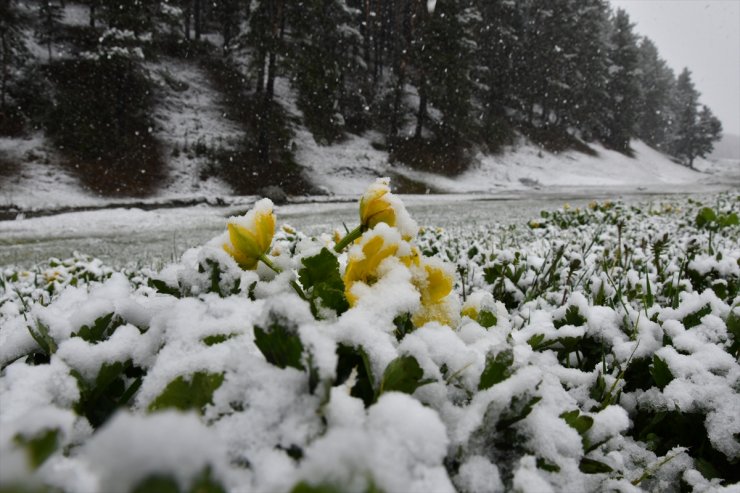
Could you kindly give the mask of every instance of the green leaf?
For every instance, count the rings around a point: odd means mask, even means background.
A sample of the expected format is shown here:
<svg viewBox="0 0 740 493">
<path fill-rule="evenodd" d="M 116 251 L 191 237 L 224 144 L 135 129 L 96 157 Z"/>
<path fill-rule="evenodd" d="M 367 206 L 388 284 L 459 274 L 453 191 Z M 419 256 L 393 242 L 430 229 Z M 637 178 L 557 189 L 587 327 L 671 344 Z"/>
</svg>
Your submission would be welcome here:
<svg viewBox="0 0 740 493">
<path fill-rule="evenodd" d="M 382 377 L 378 394 L 391 391 L 397 391 L 412 394 L 417 388 L 431 382 L 422 380 L 423 372 L 414 356 L 406 355 L 397 358 L 390 362 L 386 368 Z"/>
<path fill-rule="evenodd" d="M 203 343 L 207 345 L 207 346 L 211 346 L 222 343 L 236 336 L 238 334 L 217 334 L 213 335 L 207 336 L 202 339 Z"/>
<path fill-rule="evenodd" d="M 732 226 L 737 226 L 740 224 L 740 220 L 737 214 L 733 212 L 734 213 L 720 215 L 717 219 L 718 226 L 721 228 L 724 228 Z"/>
<path fill-rule="evenodd" d="M 698 213 L 695 221 L 697 228 L 703 228 L 707 227 L 710 223 L 715 222 L 717 218 L 716 214 L 714 210 L 708 207 L 704 207 Z"/>
<path fill-rule="evenodd" d="M 91 326 L 83 325 L 78 332 L 72 334 L 72 336 L 77 336 L 90 343 L 97 343 L 106 340 L 114 333 L 116 329 L 124 324 L 123 319 L 114 313 L 110 313 L 97 318 Z"/>
<path fill-rule="evenodd" d="M 80 399 L 75 406 L 76 412 L 86 417 L 92 426 L 96 428 L 101 425 L 120 407 L 126 404 L 141 385 L 141 375 L 135 374 L 141 371 L 132 365 L 130 360 L 125 362 L 107 362 L 102 365 L 94 381 L 89 381 L 83 378 L 79 372 L 72 369 L 71 373 L 77 380 L 80 395 Z M 124 377 L 136 378 L 127 389 Z"/>
<path fill-rule="evenodd" d="M 180 493 L 179 483 L 173 478 L 169 476 L 157 475 L 147 477 L 136 485 L 131 491 L 131 493 Z"/>
<path fill-rule="evenodd" d="M 591 474 L 608 473 L 614 471 L 611 467 L 604 463 L 593 459 L 583 457 L 581 461 L 579 467 L 580 471 L 586 474 Z"/>
<path fill-rule="evenodd" d="M 490 354 L 487 356 L 486 365 L 481 375 L 478 390 L 486 390 L 494 385 L 507 379 L 512 373 L 512 367 L 514 360 L 512 349 L 507 349 L 494 356 Z"/>
<path fill-rule="evenodd" d="M 162 393 L 152 401 L 148 408 L 150 412 L 171 408 L 182 410 L 196 410 L 201 414 L 205 406 L 212 403 L 213 394 L 220 386 L 223 382 L 224 378 L 224 374 L 218 374 L 202 372 L 195 372 L 188 381 L 182 376 L 177 377 L 176 379 L 169 383 Z"/>
<path fill-rule="evenodd" d="M 57 347 L 56 343 L 50 334 L 49 329 L 44 323 L 37 319 L 36 322 L 36 331 L 30 326 L 28 326 L 28 330 L 33 339 L 37 342 L 43 353 L 47 356 L 49 356 L 57 351 Z"/>
<path fill-rule="evenodd" d="M 148 286 L 154 289 L 159 293 L 173 296 L 177 298 L 181 298 L 181 293 L 179 288 L 171 286 L 162 280 L 150 278 L 148 281 Z"/>
<path fill-rule="evenodd" d="M 324 484 L 312 485 L 304 481 L 302 481 L 294 486 L 290 493 L 343 493 L 343 489 L 333 485 L 329 484 Z"/>
<path fill-rule="evenodd" d="M 711 313 L 711 308 L 709 304 L 707 304 L 695 312 L 692 313 L 683 318 L 682 322 L 684 326 L 687 330 L 691 328 L 700 324 L 703 317 Z"/>
<path fill-rule="evenodd" d="M 706 479 L 710 480 L 722 477 L 721 473 L 717 469 L 709 460 L 699 457 L 694 460 L 694 464 L 696 468 Z"/>
<path fill-rule="evenodd" d="M 191 487 L 188 493 L 226 493 L 226 491 L 212 476 L 211 468 L 207 467 L 204 471 L 195 478 Z"/>
<path fill-rule="evenodd" d="M 552 345 L 558 341 L 554 340 L 544 341 L 545 337 L 545 334 L 536 334 L 529 338 L 527 342 L 534 351 L 539 351 L 547 348 Z"/>
<path fill-rule="evenodd" d="M 303 352 L 303 345 L 297 333 L 293 330 L 288 329 L 279 321 L 273 321 L 266 331 L 257 326 L 254 327 L 255 343 L 265 357 L 268 362 L 280 368 L 292 367 L 301 370 L 305 369 L 301 361 L 301 357 Z"/>
<path fill-rule="evenodd" d="M 396 328 L 394 334 L 399 342 L 408 334 L 412 332 L 415 328 L 412 321 L 412 317 L 410 313 L 405 313 L 394 318 L 393 322 Z"/>
<path fill-rule="evenodd" d="M 665 361 L 656 355 L 653 355 L 653 362 L 650 368 L 650 374 L 657 387 L 662 391 L 674 378 L 668 366 Z"/>
<path fill-rule="evenodd" d="M 531 412 L 533 408 L 542 398 L 538 396 L 530 397 L 530 395 L 525 393 L 525 394 L 515 396 L 512 400 L 509 408 L 502 412 L 496 425 L 496 430 L 501 431 L 520 421 L 528 416 Z"/>
<path fill-rule="evenodd" d="M 593 426 L 593 418 L 589 416 L 581 414 L 579 410 L 577 409 L 572 411 L 562 413 L 560 416 L 567 424 L 578 432 L 582 436 Z"/>
<path fill-rule="evenodd" d="M 350 346 L 339 344 L 336 351 L 338 358 L 334 386 L 339 385 L 347 381 L 353 369 L 357 368 L 356 381 L 349 395 L 362 399 L 366 407 L 371 405 L 374 401 L 375 397 L 374 384 L 374 379 L 371 368 L 369 358 L 362 347 L 357 348 Z"/>
<path fill-rule="evenodd" d="M 729 313 L 726 323 L 727 330 L 732 338 L 732 343 L 730 347 L 730 354 L 736 357 L 740 356 L 740 315 L 737 314 L 739 308 L 735 307 Z"/>
<path fill-rule="evenodd" d="M 586 433 L 593 425 L 593 418 L 589 416 L 580 413 L 578 409 L 562 413 L 560 416 L 567 424 L 578 432 L 581 437 L 584 450 L 588 450 L 590 447 L 589 441 L 586 437 Z"/>
<path fill-rule="evenodd" d="M 566 325 L 570 325 L 578 327 L 586 324 L 587 320 L 581 315 L 577 306 L 572 305 L 567 308 L 564 316 L 562 319 L 556 320 L 553 323 L 556 329 L 558 329 Z"/>
<path fill-rule="evenodd" d="M 497 318 L 495 314 L 490 311 L 486 310 L 481 310 L 478 316 L 477 322 L 484 328 L 489 328 L 495 326 L 497 323 Z"/>
<path fill-rule="evenodd" d="M 303 268 L 299 269 L 299 280 L 313 305 L 318 301 L 324 306 L 340 314 L 350 309 L 344 293 L 345 287 L 340 272 L 338 260 L 327 248 L 323 248 L 320 253 L 314 256 L 302 259 Z"/>
<path fill-rule="evenodd" d="M 14 443 L 25 448 L 27 452 L 29 462 L 32 468 L 35 469 L 45 462 L 57 449 L 59 445 L 59 429 L 44 430 L 30 438 L 19 434 L 14 437 Z"/>
<path fill-rule="evenodd" d="M 210 281 L 211 283 L 209 292 L 218 294 L 219 296 L 223 297 L 223 295 L 220 284 L 221 276 L 221 268 L 218 262 L 210 259 L 206 259 L 206 263 L 210 268 Z"/>
<path fill-rule="evenodd" d="M 551 463 L 546 460 L 542 458 L 538 457 L 536 463 L 537 468 L 550 472 L 560 472 L 561 468 L 556 464 Z"/>
</svg>

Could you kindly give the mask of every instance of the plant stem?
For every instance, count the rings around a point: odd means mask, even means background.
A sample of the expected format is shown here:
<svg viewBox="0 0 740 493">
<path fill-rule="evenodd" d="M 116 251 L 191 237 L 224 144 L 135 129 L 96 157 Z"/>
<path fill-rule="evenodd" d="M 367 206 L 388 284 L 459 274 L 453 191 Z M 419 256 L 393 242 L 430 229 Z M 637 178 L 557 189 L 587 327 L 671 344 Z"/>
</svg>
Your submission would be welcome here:
<svg viewBox="0 0 740 493">
<path fill-rule="evenodd" d="M 339 253 L 344 250 L 347 246 L 353 242 L 362 235 L 365 229 L 362 224 L 351 231 L 335 245 L 334 250 L 335 252 Z"/>
<path fill-rule="evenodd" d="M 277 266 L 263 253 L 259 258 L 260 262 L 261 261 L 277 274 L 284 272 L 281 268 Z M 295 280 L 291 280 L 290 284 L 301 299 L 308 300 L 307 296 Z"/>
</svg>

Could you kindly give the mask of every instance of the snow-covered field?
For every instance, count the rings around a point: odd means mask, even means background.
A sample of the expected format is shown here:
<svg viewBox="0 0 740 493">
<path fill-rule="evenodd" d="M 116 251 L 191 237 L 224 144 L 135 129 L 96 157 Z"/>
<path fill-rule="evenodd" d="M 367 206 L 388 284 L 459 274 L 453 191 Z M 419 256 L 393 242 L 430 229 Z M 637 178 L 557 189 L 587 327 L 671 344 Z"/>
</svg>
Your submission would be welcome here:
<svg viewBox="0 0 740 493">
<path fill-rule="evenodd" d="M 473 215 L 439 229 L 428 216 L 418 220 L 428 226 L 418 230 L 401 201 L 377 184 L 366 193 L 360 217 L 347 217 L 347 228 L 365 224 L 356 243 L 335 253 L 342 221 L 329 225 L 337 204 L 326 204 L 327 228 L 306 234 L 291 227 L 275 227 L 267 201 L 219 232 L 159 272 L 145 268 L 114 269 L 82 255 L 25 269 L 8 266 L 0 270 L 0 488 L 53 488 L 73 492 L 222 491 L 330 492 L 345 491 L 737 491 L 740 450 L 740 233 L 737 192 L 690 198 L 673 197 L 645 203 L 580 202 L 532 215 L 529 221 L 491 223 Z"/>
</svg>

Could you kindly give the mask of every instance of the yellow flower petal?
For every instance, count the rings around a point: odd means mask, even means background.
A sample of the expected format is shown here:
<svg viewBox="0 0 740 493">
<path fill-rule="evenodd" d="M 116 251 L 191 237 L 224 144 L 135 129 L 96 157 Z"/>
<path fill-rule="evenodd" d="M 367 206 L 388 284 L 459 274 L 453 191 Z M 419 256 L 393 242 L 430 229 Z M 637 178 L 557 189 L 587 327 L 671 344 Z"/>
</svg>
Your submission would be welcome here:
<svg viewBox="0 0 740 493">
<path fill-rule="evenodd" d="M 258 262 L 259 257 L 267 253 L 270 249 L 275 230 L 275 216 L 272 210 L 272 202 L 264 198 L 257 203 L 253 209 L 248 212 L 245 218 L 231 218 L 227 226 L 230 243 L 224 244 L 224 249 L 243 269 L 254 269 Z"/>
<path fill-rule="evenodd" d="M 398 249 L 399 245 L 395 243 L 386 242 L 386 240 L 382 235 L 372 234 L 364 234 L 360 239 L 362 247 L 359 254 L 356 249 L 351 251 L 346 269 L 343 278 L 345 286 L 345 294 L 350 305 L 354 306 L 358 300 L 356 296 L 352 293 L 352 289 L 355 283 L 361 282 L 368 285 L 372 285 L 378 280 L 379 276 L 378 269 L 383 260 L 389 257 L 394 256 Z"/>
<path fill-rule="evenodd" d="M 395 211 L 390 201 L 390 190 L 388 178 L 382 178 L 377 180 L 369 187 L 360 199 L 360 220 L 363 227 L 370 229 L 380 223 L 385 223 L 391 226 L 395 226 L 396 220 Z"/>
</svg>

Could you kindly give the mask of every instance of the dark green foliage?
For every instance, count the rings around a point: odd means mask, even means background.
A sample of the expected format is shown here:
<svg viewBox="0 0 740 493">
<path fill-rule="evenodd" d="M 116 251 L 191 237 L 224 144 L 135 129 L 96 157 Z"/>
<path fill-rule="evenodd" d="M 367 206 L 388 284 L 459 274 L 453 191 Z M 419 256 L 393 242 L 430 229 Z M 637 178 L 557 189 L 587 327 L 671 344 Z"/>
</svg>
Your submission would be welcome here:
<svg viewBox="0 0 740 493">
<path fill-rule="evenodd" d="M 233 334 L 218 334 L 216 335 L 207 336 L 202 339 L 203 343 L 207 345 L 207 346 L 211 346 L 222 343 L 236 336 Z"/>
<path fill-rule="evenodd" d="M 674 411 L 653 412 L 639 411 L 632 419 L 634 424 L 631 433 L 636 439 L 648 443 L 648 448 L 660 456 L 666 455 L 673 448 L 677 446 L 687 447 L 689 455 L 694 459 L 696 468 L 708 479 L 715 477 L 722 478 L 732 484 L 740 480 L 740 470 L 737 466 L 737 461 L 730 461 L 725 455 L 713 448 L 708 437 L 704 424 L 706 417 L 703 413 Z"/>
<path fill-rule="evenodd" d="M 116 329 L 125 323 L 123 319 L 114 313 L 110 313 L 96 319 L 90 326 L 84 325 L 75 333 L 71 336 L 78 336 L 87 342 L 96 343 L 106 340 L 111 336 Z"/>
<path fill-rule="evenodd" d="M 686 316 L 681 320 L 686 330 L 696 326 L 700 324 L 703 317 L 711 313 L 711 307 L 707 304 L 696 311 Z"/>
<path fill-rule="evenodd" d="M 578 409 L 571 411 L 562 413 L 560 416 L 567 424 L 578 432 L 581 437 L 583 446 L 585 451 L 589 451 L 590 444 L 586 434 L 593 425 L 593 419 L 589 416 L 580 413 Z"/>
<path fill-rule="evenodd" d="M 148 281 L 148 285 L 159 293 L 173 296 L 177 298 L 181 298 L 181 293 L 179 288 L 173 287 L 168 284 L 165 281 L 157 279 L 151 278 Z"/>
<path fill-rule="evenodd" d="M 96 428 L 103 424 L 117 409 L 127 404 L 141 385 L 142 370 L 134 366 L 131 361 L 121 362 L 104 363 L 93 380 L 87 380 L 76 370 L 72 370 L 72 375 L 76 378 L 80 394 L 80 399 L 75 405 L 75 411 L 87 418 L 92 426 Z"/>
<path fill-rule="evenodd" d="M 397 316 L 394 320 L 394 324 L 396 328 L 394 333 L 398 341 L 400 341 L 408 334 L 412 332 L 415 328 L 413 324 L 411 314 L 408 313 Z"/>
<path fill-rule="evenodd" d="M 223 382 L 225 375 L 218 373 L 197 372 L 188 377 L 180 376 L 168 384 L 162 393 L 149 404 L 148 409 L 151 412 L 170 408 L 182 410 L 194 410 L 201 413 L 208 404 L 212 404 L 213 395 Z"/>
<path fill-rule="evenodd" d="M 427 380 L 423 380 L 423 371 L 420 367 L 417 361 L 413 356 L 408 355 L 399 357 L 390 362 L 386 368 L 382 377 L 378 391 L 378 395 L 385 392 L 396 391 L 411 394 L 419 387 L 431 382 Z"/>
<path fill-rule="evenodd" d="M 481 326 L 485 328 L 489 328 L 494 327 L 497 323 L 497 319 L 496 315 L 492 312 L 488 310 L 481 310 L 478 316 L 477 321 Z"/>
<path fill-rule="evenodd" d="M 567 309 L 563 318 L 558 320 L 553 321 L 554 326 L 558 329 L 566 325 L 576 326 L 577 327 L 585 325 L 587 321 L 580 313 L 578 307 L 574 305 L 570 305 Z"/>
<path fill-rule="evenodd" d="M 494 356 L 489 354 L 486 359 L 486 365 L 480 379 L 478 390 L 485 390 L 506 379 L 512 374 L 512 366 L 514 361 L 512 349 L 507 349 Z"/>
<path fill-rule="evenodd" d="M 515 396 L 512 400 L 510 405 L 500 416 L 496 426 L 497 431 L 501 431 L 511 426 L 527 417 L 531 412 L 533 408 L 542 398 L 538 396 L 532 396 L 526 393 L 524 394 Z"/>
<path fill-rule="evenodd" d="M 726 323 L 728 333 L 732 339 L 729 352 L 736 357 L 740 357 L 740 314 L 739 316 L 737 307 L 733 307 L 728 316 Z"/>
<path fill-rule="evenodd" d="M 591 474 L 608 473 L 614 471 L 611 467 L 604 463 L 596 460 L 585 457 L 581 459 L 579 466 L 580 471 L 587 474 Z"/>
<path fill-rule="evenodd" d="M 650 369 L 650 373 L 656 386 L 662 391 L 673 379 L 673 376 L 666 362 L 656 355 L 654 355 L 652 365 Z"/>
<path fill-rule="evenodd" d="M 290 493 L 341 493 L 346 490 L 340 486 L 336 486 L 332 484 L 323 484 L 313 485 L 304 481 L 302 481 L 294 486 Z M 382 493 L 382 490 L 375 486 L 372 479 L 363 493 Z"/>
<path fill-rule="evenodd" d="M 323 248 L 320 253 L 314 256 L 302 259 L 303 266 L 299 271 L 299 280 L 307 295 L 315 314 L 319 304 L 340 314 L 350 308 L 344 294 L 345 286 L 340 274 L 339 265 L 336 257 L 327 248 Z"/>
<path fill-rule="evenodd" d="M 338 358 L 335 385 L 339 385 L 345 382 L 349 377 L 353 369 L 357 370 L 356 382 L 351 391 L 352 396 L 362 399 L 366 407 L 371 405 L 375 400 L 374 379 L 369 359 L 366 353 L 362 347 L 356 348 L 349 346 L 340 344 L 337 348 L 337 354 Z"/>
<path fill-rule="evenodd" d="M 268 362 L 280 368 L 292 367 L 300 370 L 304 370 L 304 366 L 302 362 L 303 345 L 295 327 L 288 328 L 281 321 L 273 321 L 266 330 L 256 326 L 254 327 L 255 339 L 255 343 L 265 357 Z"/>
</svg>

